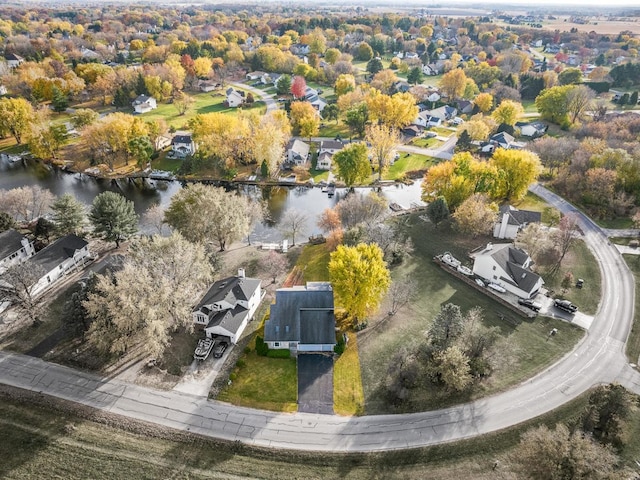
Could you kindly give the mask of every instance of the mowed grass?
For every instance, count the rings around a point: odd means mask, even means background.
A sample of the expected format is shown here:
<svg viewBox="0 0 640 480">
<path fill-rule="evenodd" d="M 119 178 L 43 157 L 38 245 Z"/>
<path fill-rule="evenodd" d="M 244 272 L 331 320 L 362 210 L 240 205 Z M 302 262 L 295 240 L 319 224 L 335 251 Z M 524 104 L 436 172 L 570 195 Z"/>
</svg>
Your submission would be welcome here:
<svg viewBox="0 0 640 480">
<path fill-rule="evenodd" d="M 241 111 L 256 110 L 262 115 L 266 112 L 266 105 L 256 97 L 253 105 L 244 105 L 240 108 L 231 108 L 224 105 L 226 97 L 223 91 L 218 92 L 205 92 L 189 95 L 193 98 L 194 102 L 184 115 L 180 115 L 173 104 L 163 103 L 158 103 L 158 108 L 147 113 L 138 116 L 145 121 L 150 121 L 158 119 L 164 119 L 168 125 L 175 127 L 177 129 L 186 129 L 188 122 L 198 114 L 203 114 L 215 112 L 234 115 Z"/>
<path fill-rule="evenodd" d="M 634 275 L 636 287 L 634 321 L 627 341 L 626 352 L 630 362 L 637 365 L 640 360 L 640 289 L 640 256 L 627 254 L 623 256 L 629 268 Z"/>
<path fill-rule="evenodd" d="M 334 364 L 334 373 L 333 377 L 334 385 L 334 410 L 336 414 L 343 415 L 360 415 L 364 413 L 364 396 L 358 352 L 357 337 L 352 331 L 347 334 L 349 339 L 347 347 L 343 353 L 336 360 Z"/>
<path fill-rule="evenodd" d="M 152 161 L 151 164 L 152 169 L 174 172 L 178 170 L 184 161 L 183 159 L 173 158 L 167 158 L 167 152 L 162 152 L 158 159 Z"/>
<path fill-rule="evenodd" d="M 607 219 L 593 219 L 600 227 L 610 229 L 629 229 L 634 228 L 634 223 L 632 219 L 628 217 L 617 217 L 619 218 Z"/>
<path fill-rule="evenodd" d="M 383 175 L 383 180 L 396 180 L 401 178 L 408 172 L 419 171 L 427 169 L 439 161 L 439 160 L 433 157 L 417 154 L 409 154 L 400 152 L 400 158 L 393 163 Z"/>
<path fill-rule="evenodd" d="M 359 344 L 360 359 L 365 396 L 365 413 L 371 414 L 407 411 L 424 411 L 460 403 L 501 391 L 530 377 L 568 352 L 584 334 L 581 329 L 559 320 L 539 317 L 533 320 L 525 320 L 459 280 L 437 266 L 431 258 L 448 250 L 470 267 L 471 262 L 465 259 L 467 252 L 480 245 L 486 244 L 489 238 L 470 239 L 458 235 L 447 225 L 441 225 L 437 229 L 413 215 L 408 229 L 415 249 L 411 258 L 393 271 L 393 279 L 412 278 L 416 284 L 418 294 L 412 303 Z M 474 306 L 483 309 L 485 325 L 498 327 L 502 338 L 501 353 L 504 359 L 490 378 L 479 383 L 473 390 L 459 394 L 452 394 L 435 388 L 427 382 L 410 391 L 409 397 L 403 405 L 395 407 L 388 404 L 384 382 L 394 355 L 404 349 L 411 350 L 425 341 L 425 334 L 442 305 L 448 303 L 458 304 L 465 313 Z M 548 332 L 557 327 L 561 334 L 549 340 Z"/>
<path fill-rule="evenodd" d="M 326 243 L 316 245 L 305 245 L 295 264 L 304 271 L 304 282 L 313 281 L 330 281 L 329 274 L 328 265 L 330 257 L 330 253 Z"/>
<path fill-rule="evenodd" d="M 549 224 L 553 216 L 559 218 L 559 211 L 555 208 L 548 205 L 542 198 L 531 192 L 527 192 L 524 198 L 513 206 L 521 210 L 528 210 L 540 212 L 542 213 L 542 223 Z"/>
<path fill-rule="evenodd" d="M 546 288 L 555 291 L 555 295 L 569 300 L 577 305 L 582 312 L 591 315 L 595 314 L 601 297 L 601 279 L 600 270 L 596 260 L 584 241 L 578 239 L 571 248 L 563 260 L 561 267 L 558 273 L 552 277 L 543 275 Z M 561 284 L 564 277 L 567 272 L 573 273 L 574 283 L 565 291 L 562 289 Z M 584 280 L 583 288 L 575 288 L 575 281 L 580 278 Z"/>
</svg>

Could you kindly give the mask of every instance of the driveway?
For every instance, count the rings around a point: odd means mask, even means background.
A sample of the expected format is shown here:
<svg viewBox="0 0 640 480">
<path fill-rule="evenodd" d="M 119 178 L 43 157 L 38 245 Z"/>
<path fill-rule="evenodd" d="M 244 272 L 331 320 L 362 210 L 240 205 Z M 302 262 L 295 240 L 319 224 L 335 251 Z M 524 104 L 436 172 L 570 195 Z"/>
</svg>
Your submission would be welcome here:
<svg viewBox="0 0 640 480">
<path fill-rule="evenodd" d="M 298 411 L 300 412 L 333 415 L 333 357 L 320 354 L 299 354 L 297 359 L 298 377 Z"/>
</svg>

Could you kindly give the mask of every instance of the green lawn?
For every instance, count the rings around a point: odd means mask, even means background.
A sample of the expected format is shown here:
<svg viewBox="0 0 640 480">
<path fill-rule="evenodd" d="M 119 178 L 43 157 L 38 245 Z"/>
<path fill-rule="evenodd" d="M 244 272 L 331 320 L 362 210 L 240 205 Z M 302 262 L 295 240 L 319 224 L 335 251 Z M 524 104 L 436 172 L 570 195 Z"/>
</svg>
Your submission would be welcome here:
<svg viewBox="0 0 640 480">
<path fill-rule="evenodd" d="M 255 98 L 256 102 L 250 106 L 244 106 L 241 108 L 229 108 L 224 105 L 225 97 L 224 93 L 220 92 L 204 92 L 191 95 L 194 100 L 194 102 L 185 115 L 179 115 L 176 109 L 172 104 L 162 103 L 158 103 L 158 108 L 150 112 L 140 115 L 141 118 L 147 121 L 163 118 L 169 125 L 179 129 L 187 128 L 187 122 L 198 114 L 202 114 L 216 112 L 235 115 L 238 111 L 255 110 L 262 114 L 266 112 L 266 106 L 259 98 Z"/>
<path fill-rule="evenodd" d="M 328 281 L 330 280 L 329 276 L 328 265 L 330 253 L 325 242 L 324 244 L 314 245 L 305 245 L 295 264 L 304 271 L 304 281 Z"/>
<path fill-rule="evenodd" d="M 395 180 L 400 179 L 408 172 L 418 171 L 427 169 L 434 164 L 438 162 L 438 159 L 418 154 L 409 154 L 400 152 L 400 158 L 391 166 L 390 166 L 383 176 L 383 180 Z"/>
<path fill-rule="evenodd" d="M 182 164 L 184 160 L 176 158 L 167 158 L 167 152 L 161 152 L 159 158 L 151 162 L 151 168 L 156 170 L 169 171 L 174 172 L 178 170 Z"/>
<path fill-rule="evenodd" d="M 515 207 L 522 210 L 528 210 L 540 212 L 542 213 L 542 223 L 549 224 L 554 219 L 558 219 L 560 214 L 558 210 L 553 207 L 550 207 L 548 203 L 538 196 L 531 192 L 527 192 L 523 200 L 514 204 Z"/>
<path fill-rule="evenodd" d="M 628 217 L 618 217 L 620 218 L 608 219 L 593 219 L 600 227 L 611 229 L 627 229 L 634 228 L 634 224 L 632 219 Z"/>
<path fill-rule="evenodd" d="M 539 317 L 533 320 L 525 320 L 494 302 L 487 296 L 468 286 L 437 266 L 431 259 L 436 255 L 450 250 L 458 259 L 466 259 L 466 253 L 476 247 L 487 243 L 491 238 L 466 238 L 457 234 L 446 224 L 436 228 L 415 216 L 409 217 L 412 223 L 408 227 L 415 249 L 411 258 L 393 271 L 393 279 L 412 277 L 420 293 L 399 320 L 389 321 L 359 345 L 360 357 L 365 395 L 365 410 L 367 414 L 426 410 L 439 408 L 496 393 L 529 378 L 570 350 L 583 335 L 584 331 L 570 324 L 554 319 Z M 502 360 L 491 377 L 481 382 L 470 392 L 455 394 L 436 389 L 427 382 L 410 391 L 406 402 L 396 408 L 388 404 L 383 383 L 393 356 L 400 348 L 412 349 L 424 340 L 424 334 L 442 305 L 450 302 L 459 305 L 465 312 L 474 307 L 481 307 L 484 313 L 484 323 L 489 326 L 497 326 L 500 330 L 502 343 L 499 349 Z M 557 327 L 561 334 L 548 341 L 548 331 Z"/>
<path fill-rule="evenodd" d="M 339 135 L 342 139 L 346 139 L 350 138 L 350 134 L 349 129 L 347 125 L 340 121 L 337 123 L 334 121 L 322 122 L 321 126 L 319 130 L 318 136 L 323 137 L 327 137 L 334 138 Z"/>
<path fill-rule="evenodd" d="M 525 114 L 526 113 L 537 113 L 537 109 L 534 100 L 522 100 L 521 103 L 524 109 Z M 526 117 L 529 118 L 531 117 Z"/>
<path fill-rule="evenodd" d="M 635 317 L 627 343 L 626 348 L 626 352 L 630 363 L 638 364 L 640 360 L 640 277 L 640 256 L 636 255 L 622 255 L 634 276 L 636 285 L 635 308 Z"/>
</svg>

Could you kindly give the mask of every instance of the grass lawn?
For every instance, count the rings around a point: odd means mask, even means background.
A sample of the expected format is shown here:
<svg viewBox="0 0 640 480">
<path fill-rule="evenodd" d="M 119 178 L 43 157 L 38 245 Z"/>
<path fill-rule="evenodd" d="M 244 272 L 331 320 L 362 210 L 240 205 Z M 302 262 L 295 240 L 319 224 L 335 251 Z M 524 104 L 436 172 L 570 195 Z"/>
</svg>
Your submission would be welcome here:
<svg viewBox="0 0 640 480">
<path fill-rule="evenodd" d="M 428 169 L 431 166 L 438 162 L 438 159 L 420 154 L 411 154 L 401 153 L 400 159 L 394 162 L 394 165 L 390 166 L 384 174 L 383 177 L 384 180 L 396 180 L 401 178 L 408 172 L 424 170 Z"/>
<path fill-rule="evenodd" d="M 635 310 L 635 317 L 627 343 L 626 348 L 626 352 L 630 362 L 637 365 L 640 359 L 640 289 L 640 256 L 634 255 L 623 255 L 629 268 L 634 275 L 636 285 Z"/>
<path fill-rule="evenodd" d="M 524 109 L 525 114 L 526 113 L 537 113 L 537 109 L 534 100 L 522 100 L 521 103 Z"/>
<path fill-rule="evenodd" d="M 323 122 L 319 130 L 318 136 L 323 137 L 329 137 L 334 138 L 339 135 L 343 139 L 348 139 L 350 135 L 349 129 L 347 125 L 340 121 L 337 124 L 334 120 L 329 122 Z"/>
<path fill-rule="evenodd" d="M 448 137 L 454 134 L 456 130 L 452 130 L 444 127 L 432 127 L 430 130 L 441 136 Z"/>
<path fill-rule="evenodd" d="M 304 282 L 313 281 L 330 281 L 329 276 L 328 265 L 330 253 L 326 243 L 316 245 L 305 245 L 295 264 L 304 271 Z"/>
<path fill-rule="evenodd" d="M 182 164 L 184 160 L 175 158 L 167 158 L 167 152 L 161 152 L 159 158 L 151 162 L 151 168 L 156 170 L 169 171 L 173 172 L 177 171 Z"/>
<path fill-rule="evenodd" d="M 347 347 L 341 356 L 337 358 L 334 364 L 334 410 L 336 414 L 345 415 L 359 415 L 364 413 L 364 397 L 358 353 L 357 336 L 352 332 L 348 332 L 349 343 Z"/>
<path fill-rule="evenodd" d="M 423 148 L 434 148 L 438 146 L 443 144 L 443 142 L 442 141 L 437 139 L 438 138 L 429 138 L 421 137 L 423 138 L 419 138 L 412 141 L 411 144 L 412 145 Z"/>
<path fill-rule="evenodd" d="M 632 237 L 609 237 L 610 242 L 614 244 L 623 245 L 629 246 L 632 241 L 638 242 L 638 238 Z"/>
<path fill-rule="evenodd" d="M 16 142 L 14 137 L 10 136 L 5 138 L 0 138 L 0 152 L 10 154 L 18 154 L 27 151 L 28 149 L 27 145 L 23 144 L 19 145 Z"/>
<path fill-rule="evenodd" d="M 542 213 L 542 222 L 548 224 L 552 221 L 552 217 L 559 218 L 559 211 L 552 207 L 540 197 L 531 192 L 527 192 L 523 200 L 513 205 L 518 209 L 536 211 Z"/>
<path fill-rule="evenodd" d="M 147 113 L 139 115 L 143 120 L 148 121 L 163 118 L 169 125 L 179 129 L 185 129 L 189 120 L 196 116 L 196 114 L 202 114 L 216 112 L 228 114 L 237 114 L 238 111 L 256 110 L 261 114 L 266 113 L 266 106 L 259 98 L 255 98 L 256 102 L 250 106 L 243 106 L 242 109 L 225 107 L 224 103 L 226 98 L 224 94 L 219 92 L 214 93 L 208 92 L 203 92 L 191 95 L 194 100 L 194 102 L 185 115 L 179 115 L 176 109 L 172 104 L 162 103 L 158 103 L 158 108 Z"/>
<path fill-rule="evenodd" d="M 264 356 L 258 356 L 255 350 L 255 336 L 249 344 L 251 352 L 247 354 L 243 354 L 236 367 L 230 376 L 231 384 L 221 391 L 216 399 L 222 401 L 242 406 L 276 411 L 289 412 L 297 412 L 297 364 L 295 358 L 271 358 Z M 264 336 L 264 324 L 258 330 L 256 335 Z"/>
<path fill-rule="evenodd" d="M 360 358 L 365 396 L 365 410 L 367 414 L 395 411 L 419 411 L 438 408 L 474 399 L 501 391 L 530 377 L 569 351 L 584 334 L 583 330 L 558 320 L 539 317 L 533 320 L 524 320 L 494 302 L 488 297 L 466 285 L 434 264 L 432 257 L 449 250 L 459 259 L 465 259 L 468 251 L 491 240 L 487 238 L 466 239 L 452 231 L 449 225 L 440 225 L 437 230 L 414 215 L 410 217 L 411 223 L 407 226 L 415 247 L 413 257 L 392 272 L 394 279 L 412 277 L 416 283 L 420 296 L 400 313 L 388 320 L 372 334 L 362 333 L 367 336 L 359 343 Z M 396 409 L 387 403 L 384 381 L 393 355 L 403 348 L 413 348 L 424 341 L 424 335 L 441 306 L 449 302 L 460 305 L 464 313 L 475 306 L 483 309 L 485 325 L 498 327 L 500 331 L 504 360 L 490 378 L 478 384 L 472 391 L 459 394 L 452 394 L 438 391 L 426 382 L 411 391 L 408 400 Z M 548 342 L 547 335 L 551 328 L 558 328 L 561 334 Z"/>
<path fill-rule="evenodd" d="M 627 217 L 619 217 L 621 218 L 609 219 L 593 219 L 599 226 L 603 228 L 614 229 L 627 229 L 634 228 L 634 224 L 631 218 Z"/>
</svg>

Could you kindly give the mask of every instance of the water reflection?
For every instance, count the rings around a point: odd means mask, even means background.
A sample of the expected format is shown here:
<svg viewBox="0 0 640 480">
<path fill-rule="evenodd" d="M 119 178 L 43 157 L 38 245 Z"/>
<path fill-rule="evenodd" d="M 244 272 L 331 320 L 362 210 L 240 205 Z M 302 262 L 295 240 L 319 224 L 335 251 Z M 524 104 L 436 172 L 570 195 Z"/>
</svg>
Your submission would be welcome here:
<svg viewBox="0 0 640 480">
<path fill-rule="evenodd" d="M 74 195 L 79 201 L 89 205 L 98 194 L 107 191 L 119 192 L 133 202 L 137 213 L 141 214 L 152 205 L 158 203 L 167 207 L 171 198 L 182 186 L 180 182 L 174 181 L 120 179 L 116 180 L 96 179 L 83 174 L 70 174 L 33 161 L 11 163 L 6 160 L 0 160 L 0 189 L 9 189 L 27 185 L 38 185 L 49 190 L 57 196 L 67 193 Z M 296 209 L 306 213 L 309 218 L 307 235 L 320 233 L 316 223 L 318 217 L 324 209 L 333 207 L 346 195 L 346 189 L 337 189 L 334 197 L 330 198 L 318 188 L 272 186 L 262 187 L 242 185 L 238 189 L 241 193 L 266 202 L 269 214 L 268 218 L 257 225 L 251 235 L 252 241 L 279 241 L 282 237 L 277 227 L 284 213 L 291 209 Z M 390 201 L 407 207 L 420 200 L 420 186 L 418 182 L 410 186 L 394 185 L 383 187 L 380 192 Z M 357 192 L 367 194 L 372 189 L 358 187 Z"/>
</svg>

